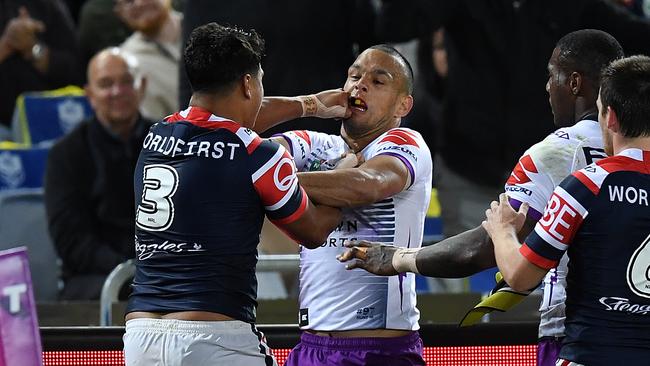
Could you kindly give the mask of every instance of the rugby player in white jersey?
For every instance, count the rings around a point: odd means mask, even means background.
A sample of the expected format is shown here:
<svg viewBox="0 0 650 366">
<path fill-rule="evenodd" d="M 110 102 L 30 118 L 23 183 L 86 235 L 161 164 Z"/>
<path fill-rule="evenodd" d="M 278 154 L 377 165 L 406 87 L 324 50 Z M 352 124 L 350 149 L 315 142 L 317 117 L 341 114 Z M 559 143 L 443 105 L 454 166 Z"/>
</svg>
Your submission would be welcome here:
<svg viewBox="0 0 650 366">
<path fill-rule="evenodd" d="M 412 106 L 412 70 L 403 56 L 390 46 L 378 45 L 365 50 L 350 67 L 344 89 L 353 96 L 352 115 L 343 121 L 340 135 L 329 135 L 307 131 L 296 131 L 282 134 L 273 138 L 284 145 L 295 159 L 300 183 L 314 202 L 344 209 L 342 222 L 315 251 L 301 250 L 300 296 L 300 326 L 303 331 L 300 342 L 289 355 L 286 365 L 367 365 L 382 364 L 405 365 L 424 365 L 421 340 L 418 333 L 419 312 L 416 307 L 415 277 L 412 273 L 394 277 L 375 276 L 363 271 L 347 271 L 335 258 L 345 250 L 344 241 L 353 239 L 378 241 L 410 248 L 419 247 L 422 239 L 425 214 L 429 203 L 432 174 L 432 163 L 429 149 L 419 133 L 400 126 L 401 118 L 408 114 Z M 362 164 L 355 168 L 334 169 L 342 155 L 353 152 L 361 157 Z"/>
<path fill-rule="evenodd" d="M 568 34 L 559 40 L 548 63 L 549 78 L 546 87 L 554 117 L 554 123 L 560 128 L 526 151 L 515 167 L 505 186 L 505 190 L 513 207 L 518 208 L 523 204 L 529 205 L 527 218 L 519 232 L 520 239 L 526 237 L 540 218 L 545 206 L 555 187 L 569 174 L 605 156 L 597 115 L 596 103 L 600 81 L 600 73 L 610 62 L 623 56 L 622 48 L 612 36 L 604 32 L 595 30 L 581 30 Z M 413 272 L 432 277 L 454 278 L 467 276 L 496 265 L 493 244 L 485 229 L 481 226 L 421 249 L 409 250 L 365 242 L 357 243 L 339 259 L 343 261 L 354 260 L 348 264 L 348 268 L 363 268 L 375 274 L 390 275 L 407 272 Z M 541 366 L 555 365 L 564 332 L 564 305 L 568 257 L 564 256 L 558 267 L 551 270 L 544 280 L 544 297 L 540 308 L 541 316 L 537 364 Z M 525 116 L 522 116 L 522 128 L 525 128 Z"/>
</svg>

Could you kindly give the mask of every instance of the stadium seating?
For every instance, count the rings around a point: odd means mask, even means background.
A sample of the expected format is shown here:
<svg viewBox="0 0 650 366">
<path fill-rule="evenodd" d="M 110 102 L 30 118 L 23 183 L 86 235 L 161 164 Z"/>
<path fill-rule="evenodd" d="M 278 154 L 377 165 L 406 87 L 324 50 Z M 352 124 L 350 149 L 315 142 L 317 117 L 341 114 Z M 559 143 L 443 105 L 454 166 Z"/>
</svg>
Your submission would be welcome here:
<svg viewBox="0 0 650 366">
<path fill-rule="evenodd" d="M 28 145 L 41 146 L 49 146 L 57 139 L 69 132 L 79 123 L 93 115 L 92 109 L 81 88 L 73 86 L 63 88 L 50 91 L 26 93 L 18 97 L 12 123 L 12 131 L 14 141 Z"/>
<path fill-rule="evenodd" d="M 36 301 L 56 301 L 60 285 L 60 264 L 54 247 L 49 237 L 42 190 L 9 190 L 0 192 L 0 250 L 22 246 L 27 247 Z"/>
</svg>

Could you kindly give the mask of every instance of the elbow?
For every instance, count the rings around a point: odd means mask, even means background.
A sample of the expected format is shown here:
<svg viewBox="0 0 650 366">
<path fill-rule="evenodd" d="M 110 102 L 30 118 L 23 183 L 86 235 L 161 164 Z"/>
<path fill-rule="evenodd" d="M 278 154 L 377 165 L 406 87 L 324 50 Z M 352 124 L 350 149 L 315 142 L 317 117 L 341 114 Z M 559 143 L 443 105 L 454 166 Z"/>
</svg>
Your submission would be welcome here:
<svg viewBox="0 0 650 366">
<path fill-rule="evenodd" d="M 525 292 L 531 289 L 533 286 L 524 283 L 523 281 L 515 279 L 511 279 L 510 281 L 506 281 L 511 288 L 515 291 L 518 292 Z"/>
<path fill-rule="evenodd" d="M 526 292 L 530 290 L 536 285 L 531 283 L 527 279 L 522 276 L 511 273 L 504 273 L 502 270 L 502 274 L 504 277 L 504 279 L 510 288 L 517 292 Z"/>
<path fill-rule="evenodd" d="M 302 241 L 301 239 L 301 245 L 309 249 L 315 249 L 323 245 L 327 239 L 329 232 L 327 233 L 318 233 L 314 232 L 316 233 L 311 234 L 303 239 Z"/>
<path fill-rule="evenodd" d="M 323 228 L 319 227 L 313 227 L 306 232 L 300 234 L 293 237 L 295 241 L 304 247 L 311 249 L 315 249 L 321 246 L 326 242 L 327 238 L 331 231 L 327 231 Z"/>
<path fill-rule="evenodd" d="M 334 228 L 330 225 L 319 223 L 319 225 L 315 225 L 309 232 L 304 235 L 301 245 L 309 249 L 315 249 L 323 245 L 327 242 L 328 237 Z M 335 222 L 338 223 L 338 221 Z"/>
</svg>

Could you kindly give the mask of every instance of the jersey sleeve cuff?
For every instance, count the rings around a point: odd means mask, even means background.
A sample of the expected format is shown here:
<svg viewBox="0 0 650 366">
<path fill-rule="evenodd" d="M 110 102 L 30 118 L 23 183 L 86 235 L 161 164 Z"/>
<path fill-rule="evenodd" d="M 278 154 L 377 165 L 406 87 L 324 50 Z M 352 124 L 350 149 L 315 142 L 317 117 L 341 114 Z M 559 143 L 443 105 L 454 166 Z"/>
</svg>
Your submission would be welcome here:
<svg viewBox="0 0 650 366">
<path fill-rule="evenodd" d="M 519 248 L 519 252 L 530 262 L 539 267 L 544 269 L 549 270 L 556 267 L 558 263 L 557 261 L 554 261 L 541 256 L 535 252 L 525 243 Z"/>
<path fill-rule="evenodd" d="M 536 221 L 538 221 L 542 218 L 543 214 L 535 209 L 529 205 L 527 216 Z M 518 211 L 521 206 L 524 203 L 521 201 L 513 198 L 509 198 L 509 202 L 511 206 L 512 206 L 514 210 Z"/>
<path fill-rule="evenodd" d="M 409 186 L 406 188 L 409 188 L 414 184 L 415 180 L 415 172 L 413 166 L 409 160 L 402 156 L 398 154 L 390 152 L 383 152 L 379 154 L 376 156 L 383 155 L 387 155 L 398 158 L 406 167 L 409 172 L 411 180 Z"/>
<path fill-rule="evenodd" d="M 272 223 L 276 225 L 286 225 L 291 223 L 297 220 L 306 212 L 308 205 L 309 200 L 306 193 L 302 187 L 300 187 L 301 193 L 302 198 L 299 207 L 292 214 L 284 218 L 278 219 L 271 219 Z"/>
</svg>

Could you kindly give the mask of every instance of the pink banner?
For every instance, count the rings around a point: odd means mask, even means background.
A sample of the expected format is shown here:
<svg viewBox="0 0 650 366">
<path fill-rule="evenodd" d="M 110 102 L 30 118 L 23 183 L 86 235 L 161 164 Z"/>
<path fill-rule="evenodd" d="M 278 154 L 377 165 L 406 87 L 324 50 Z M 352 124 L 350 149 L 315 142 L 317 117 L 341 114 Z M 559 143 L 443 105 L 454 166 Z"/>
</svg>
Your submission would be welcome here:
<svg viewBox="0 0 650 366">
<path fill-rule="evenodd" d="M 0 366 L 42 366 L 41 342 L 35 303 L 32 288 L 32 284 L 28 261 L 26 248 L 22 247 L 0 252 Z"/>
</svg>

